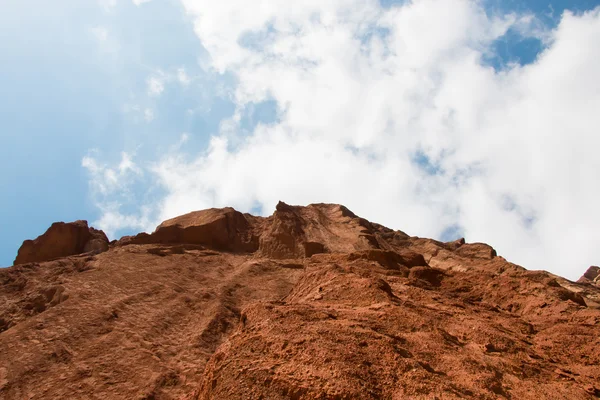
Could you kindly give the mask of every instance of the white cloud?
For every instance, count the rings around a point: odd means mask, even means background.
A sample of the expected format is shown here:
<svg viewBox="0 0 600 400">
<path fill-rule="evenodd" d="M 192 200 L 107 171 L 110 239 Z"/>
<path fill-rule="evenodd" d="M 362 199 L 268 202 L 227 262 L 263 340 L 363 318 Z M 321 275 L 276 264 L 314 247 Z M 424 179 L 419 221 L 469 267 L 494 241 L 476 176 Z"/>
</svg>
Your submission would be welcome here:
<svg viewBox="0 0 600 400">
<path fill-rule="evenodd" d="M 147 81 L 147 90 L 149 95 L 152 96 L 160 96 L 164 90 L 165 88 L 165 81 L 163 77 L 159 76 L 152 76 L 154 77 L 150 77 Z"/>
<path fill-rule="evenodd" d="M 180 67 L 176 69 L 164 71 L 159 69 L 153 72 L 151 76 L 147 80 L 147 94 L 153 97 L 157 97 L 161 95 L 165 89 L 166 85 L 177 81 L 181 86 L 188 86 L 192 82 L 192 78 L 188 74 L 185 68 Z"/>
<path fill-rule="evenodd" d="M 133 160 L 132 155 L 122 151 L 120 161 L 113 167 L 98 162 L 92 154 L 82 158 L 82 165 L 87 171 L 89 175 L 89 183 L 92 199 L 101 212 L 101 216 L 99 220 L 93 222 L 94 226 L 104 230 L 109 237 L 114 238 L 117 231 L 124 229 L 138 229 L 146 231 L 152 229 L 156 222 L 150 220 L 151 207 L 145 206 L 139 207 L 140 212 L 135 215 L 121 213 L 122 204 L 130 202 L 133 195 L 130 190 L 132 185 L 137 182 L 139 178 L 143 176 L 143 171 Z"/>
<path fill-rule="evenodd" d="M 376 0 L 310 0 L 299 2 L 258 0 L 249 9 L 243 1 L 212 2 L 197 0 L 181 0 L 194 21 L 195 31 L 210 56 L 210 68 L 236 75 L 238 82 L 235 92 L 236 114 L 221 123 L 221 134 L 212 139 L 209 148 L 190 161 L 175 148 L 149 170 L 168 193 L 159 205 L 159 220 L 204 207 L 230 205 L 246 211 L 258 203 L 270 214 L 278 200 L 299 204 L 322 201 L 343 203 L 361 216 L 413 234 L 438 237 L 446 227 L 459 224 L 468 241 L 487 241 L 508 259 L 531 268 L 544 268 L 574 279 L 600 258 L 596 245 L 600 237 L 599 179 L 600 159 L 595 155 L 600 139 L 594 130 L 600 125 L 600 47 L 600 9 L 579 16 L 566 12 L 556 30 L 545 30 L 532 15 L 487 15 L 478 2 L 463 0 L 417 0 L 384 10 Z M 497 72 L 483 61 L 493 50 L 492 42 L 511 29 L 543 40 L 549 46 L 532 65 L 511 65 Z M 278 122 L 259 126 L 248 136 L 242 136 L 241 117 L 249 104 L 274 99 L 278 106 Z M 436 174 L 428 174 L 413 161 L 418 153 L 435 167 Z M 149 82 L 149 93 L 164 91 L 163 80 L 155 85 Z"/>
<path fill-rule="evenodd" d="M 125 103 L 122 108 L 122 112 L 130 117 L 133 122 L 139 123 L 143 122 L 150 123 L 155 119 L 156 115 L 154 109 L 149 107 L 144 107 L 139 104 L 131 103 Z M 150 96 L 156 96 L 155 94 Z"/>
<path fill-rule="evenodd" d="M 148 122 L 149 122 L 153 121 L 155 117 L 154 114 L 153 110 L 147 108 L 147 109 L 144 110 L 144 119 Z"/>
<path fill-rule="evenodd" d="M 93 36 L 97 43 L 102 57 L 106 57 L 108 55 L 115 58 L 118 54 L 120 49 L 120 43 L 107 27 L 103 26 L 95 26 L 90 28 L 89 29 L 89 33 Z"/>
<path fill-rule="evenodd" d="M 178 68 L 177 73 L 177 80 L 184 86 L 190 85 L 191 79 L 186 72 L 184 68 Z"/>
<path fill-rule="evenodd" d="M 116 7 L 117 1 L 118 0 L 98 0 L 98 2 L 105 12 L 109 12 L 114 8 Z"/>
<path fill-rule="evenodd" d="M 87 170 L 90 175 L 90 188 L 93 193 L 98 193 L 102 195 L 108 195 L 122 192 L 128 188 L 128 185 L 131 181 L 132 176 L 137 175 L 143 175 L 142 169 L 134 163 L 131 155 L 122 151 L 120 160 L 115 168 L 107 165 L 99 163 L 91 154 L 82 158 L 82 166 Z"/>
<path fill-rule="evenodd" d="M 108 32 L 107 28 L 99 26 L 98 27 L 94 27 L 90 29 L 90 31 L 95 38 L 100 42 L 106 42 L 108 38 Z"/>
<path fill-rule="evenodd" d="M 144 207 L 140 209 L 139 215 L 128 215 L 119 211 L 120 206 L 117 202 L 112 204 L 103 204 L 98 206 L 102 212 L 101 218 L 93 222 L 93 225 L 104 231 L 111 240 L 116 238 L 116 233 L 125 229 L 137 229 L 141 231 L 146 231 L 150 232 L 152 227 L 157 223 L 150 220 L 150 208 Z"/>
<path fill-rule="evenodd" d="M 132 0 L 132 3 L 136 5 L 137 6 L 139 6 L 145 3 L 147 3 L 151 1 L 152 0 Z"/>
</svg>

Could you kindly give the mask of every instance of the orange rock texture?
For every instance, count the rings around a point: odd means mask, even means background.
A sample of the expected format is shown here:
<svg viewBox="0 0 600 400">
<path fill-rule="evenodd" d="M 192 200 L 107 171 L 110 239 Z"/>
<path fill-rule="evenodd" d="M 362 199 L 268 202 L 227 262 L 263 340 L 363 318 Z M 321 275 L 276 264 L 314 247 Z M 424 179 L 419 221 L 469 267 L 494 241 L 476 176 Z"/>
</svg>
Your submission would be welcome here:
<svg viewBox="0 0 600 400">
<path fill-rule="evenodd" d="M 23 243 L 13 267 L 0 270 L 0 399 L 498 399 L 600 399 L 600 290 L 597 267 L 591 267 L 577 283 L 543 271 L 529 271 L 498 256 L 493 248 L 483 243 L 443 242 L 410 236 L 360 218 L 342 205 L 314 204 L 304 207 L 279 203 L 273 215 L 267 218 L 243 214 L 231 208 L 198 211 L 163 222 L 152 234 L 139 234 L 108 243 L 105 235 L 82 222 L 54 224 L 42 237 Z"/>
</svg>

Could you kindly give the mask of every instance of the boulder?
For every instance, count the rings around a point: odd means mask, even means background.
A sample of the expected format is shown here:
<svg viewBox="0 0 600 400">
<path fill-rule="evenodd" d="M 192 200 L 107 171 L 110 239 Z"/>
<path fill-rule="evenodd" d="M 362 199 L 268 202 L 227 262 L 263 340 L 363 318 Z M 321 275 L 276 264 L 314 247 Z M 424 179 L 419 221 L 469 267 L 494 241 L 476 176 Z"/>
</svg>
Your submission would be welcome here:
<svg viewBox="0 0 600 400">
<path fill-rule="evenodd" d="M 482 243 L 471 243 L 469 244 L 463 244 L 455 250 L 455 253 L 462 257 L 473 258 L 488 259 L 492 259 L 497 256 L 496 250 L 490 246 L 486 244 Z"/>
<path fill-rule="evenodd" d="M 596 266 L 590 266 L 580 279 L 576 282 L 583 283 L 591 283 L 600 284 L 600 267 Z"/>
<path fill-rule="evenodd" d="M 93 251 L 100 252 L 108 250 L 108 239 L 104 232 L 88 226 L 87 221 L 81 220 L 69 223 L 61 222 L 53 223 L 49 229 L 42 235 L 33 240 L 25 240 L 19 250 L 16 258 L 14 262 L 15 265 L 33 262 L 40 262 Z"/>
<path fill-rule="evenodd" d="M 583 277 L 591 281 L 594 281 L 599 275 L 600 277 L 600 267 L 596 266 L 590 266 L 587 270 L 583 275 Z"/>
</svg>

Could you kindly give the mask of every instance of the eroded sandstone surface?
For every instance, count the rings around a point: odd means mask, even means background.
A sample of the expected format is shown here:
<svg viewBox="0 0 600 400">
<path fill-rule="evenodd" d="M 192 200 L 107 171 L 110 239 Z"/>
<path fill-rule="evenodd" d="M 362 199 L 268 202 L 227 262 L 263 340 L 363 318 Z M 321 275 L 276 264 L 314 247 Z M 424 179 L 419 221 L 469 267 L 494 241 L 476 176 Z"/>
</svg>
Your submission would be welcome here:
<svg viewBox="0 0 600 400">
<path fill-rule="evenodd" d="M 69 224 L 58 225 L 19 251 L 15 266 L 0 271 L 0 399 L 456 399 L 600 399 L 600 290 L 593 267 L 576 283 L 543 271 L 529 271 L 504 259 L 489 245 L 461 240 L 446 243 L 412 236 L 365 220 L 339 204 L 314 204 L 302 207 L 279 203 L 273 215 L 266 218 L 243 214 L 231 208 L 198 211 L 163 222 L 152 234 L 138 234 L 90 251 L 85 233 L 71 234 Z M 92 238 L 102 239 L 85 224 Z M 52 247 L 56 236 L 63 245 Z"/>
</svg>

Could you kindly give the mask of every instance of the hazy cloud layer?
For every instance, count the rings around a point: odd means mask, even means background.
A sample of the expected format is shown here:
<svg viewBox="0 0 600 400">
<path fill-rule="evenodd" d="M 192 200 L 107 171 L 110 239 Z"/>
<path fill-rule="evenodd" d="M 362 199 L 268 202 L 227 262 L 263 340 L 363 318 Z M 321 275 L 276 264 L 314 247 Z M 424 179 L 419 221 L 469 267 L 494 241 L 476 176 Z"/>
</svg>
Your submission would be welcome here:
<svg viewBox="0 0 600 400">
<path fill-rule="evenodd" d="M 600 239 L 599 180 L 600 162 L 595 153 L 599 144 L 600 108 L 600 9 L 575 15 L 566 11 L 556 28 L 545 28 L 534 15 L 492 14 L 477 2 L 461 0 L 419 0 L 384 9 L 377 1 L 319 0 L 291 3 L 287 1 L 256 1 L 251 8 L 243 1 L 212 2 L 197 0 L 181 0 L 207 55 L 199 61 L 205 73 L 220 79 L 229 74 L 236 82 L 225 93 L 235 104 L 235 112 L 220 123 L 220 129 L 203 152 L 191 155 L 185 149 L 187 134 L 155 160 L 136 160 L 124 155 L 118 167 L 102 166 L 93 156 L 87 156 L 82 163 L 90 172 L 92 186 L 104 215 L 97 224 L 113 233 L 127 226 L 151 230 L 157 222 L 182 213 L 213 206 L 233 206 L 243 211 L 261 209 L 263 214 L 271 214 L 278 199 L 298 205 L 314 202 L 341 202 L 361 216 L 419 236 L 436 237 L 465 236 L 468 241 L 485 241 L 495 246 L 501 255 L 513 262 L 575 278 L 600 258 L 596 245 Z M 542 41 L 544 49 L 532 64 L 491 65 L 495 43 L 509 32 Z M 164 191 L 159 200 L 134 199 L 141 209 L 124 211 L 124 201 L 116 194 L 147 175 Z M 157 73 L 148 78 L 148 96 L 160 96 L 168 84 L 189 85 L 191 78 L 182 67 L 169 76 Z M 243 122 L 251 110 L 266 102 L 276 103 L 276 117 L 247 129 Z"/>
</svg>

